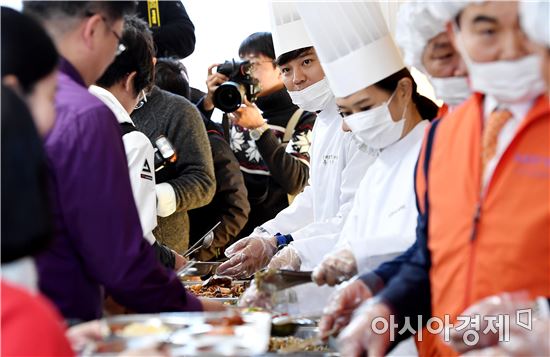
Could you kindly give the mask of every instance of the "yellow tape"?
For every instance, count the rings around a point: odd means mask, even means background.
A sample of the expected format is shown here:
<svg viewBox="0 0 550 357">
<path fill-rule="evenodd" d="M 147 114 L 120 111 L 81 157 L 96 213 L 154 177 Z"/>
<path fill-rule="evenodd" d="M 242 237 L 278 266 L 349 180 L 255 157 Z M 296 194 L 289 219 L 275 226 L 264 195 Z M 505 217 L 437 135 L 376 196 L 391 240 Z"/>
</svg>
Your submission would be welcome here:
<svg viewBox="0 0 550 357">
<path fill-rule="evenodd" d="M 149 27 L 160 27 L 160 21 L 159 4 L 158 0 L 147 0 L 148 16 Z"/>
</svg>

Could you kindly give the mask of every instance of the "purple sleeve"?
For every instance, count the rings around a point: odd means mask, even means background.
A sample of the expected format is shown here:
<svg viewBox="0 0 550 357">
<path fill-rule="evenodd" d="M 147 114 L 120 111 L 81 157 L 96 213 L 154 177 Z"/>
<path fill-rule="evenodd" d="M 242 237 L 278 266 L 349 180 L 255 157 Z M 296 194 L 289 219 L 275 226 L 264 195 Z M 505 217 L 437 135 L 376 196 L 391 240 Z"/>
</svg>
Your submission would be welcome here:
<svg viewBox="0 0 550 357">
<path fill-rule="evenodd" d="M 129 174 L 119 128 L 115 117 L 107 107 L 100 107 L 84 114 L 75 130 L 75 140 L 72 148 L 74 163 L 68 171 L 60 199 L 63 200 L 63 217 L 72 223 L 67 225 L 77 251 L 90 278 L 100 283 L 115 300 L 129 308 L 141 313 L 171 311 L 192 311 L 201 310 L 201 303 L 195 298 L 188 294 L 174 273 L 163 267 L 156 259 L 153 248 L 145 241 L 131 189 Z"/>
</svg>

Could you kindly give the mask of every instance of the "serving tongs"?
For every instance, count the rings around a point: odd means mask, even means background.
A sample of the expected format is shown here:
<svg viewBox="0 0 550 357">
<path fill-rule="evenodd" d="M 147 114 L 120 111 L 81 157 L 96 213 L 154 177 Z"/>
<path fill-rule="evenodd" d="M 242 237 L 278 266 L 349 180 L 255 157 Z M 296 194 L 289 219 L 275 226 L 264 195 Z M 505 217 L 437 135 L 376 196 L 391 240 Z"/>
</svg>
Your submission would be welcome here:
<svg viewBox="0 0 550 357">
<path fill-rule="evenodd" d="M 265 269 L 256 273 L 255 276 L 256 288 L 260 291 L 268 293 L 272 293 L 290 288 L 296 286 L 312 282 L 312 271 L 298 271 L 279 269 Z"/>
</svg>

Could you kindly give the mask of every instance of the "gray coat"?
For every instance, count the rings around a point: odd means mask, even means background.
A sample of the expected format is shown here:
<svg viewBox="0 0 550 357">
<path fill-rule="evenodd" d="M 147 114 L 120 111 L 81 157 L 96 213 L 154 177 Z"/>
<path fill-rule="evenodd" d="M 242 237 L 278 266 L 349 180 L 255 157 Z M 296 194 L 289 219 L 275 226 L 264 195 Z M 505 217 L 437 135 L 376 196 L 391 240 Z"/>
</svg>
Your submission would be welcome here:
<svg viewBox="0 0 550 357">
<path fill-rule="evenodd" d="M 163 181 L 169 183 L 174 189 L 176 197 L 176 212 L 166 218 L 158 217 L 158 226 L 153 232 L 156 239 L 180 253 L 187 249 L 189 240 L 189 220 L 187 210 L 204 206 L 210 202 L 215 192 L 215 180 L 211 150 L 205 127 L 200 114 L 194 105 L 185 98 L 154 87 L 143 107 L 134 111 L 131 116 L 137 128 L 148 136 L 153 143 L 161 135 L 165 135 L 175 148 L 178 156 L 172 176 Z"/>
</svg>

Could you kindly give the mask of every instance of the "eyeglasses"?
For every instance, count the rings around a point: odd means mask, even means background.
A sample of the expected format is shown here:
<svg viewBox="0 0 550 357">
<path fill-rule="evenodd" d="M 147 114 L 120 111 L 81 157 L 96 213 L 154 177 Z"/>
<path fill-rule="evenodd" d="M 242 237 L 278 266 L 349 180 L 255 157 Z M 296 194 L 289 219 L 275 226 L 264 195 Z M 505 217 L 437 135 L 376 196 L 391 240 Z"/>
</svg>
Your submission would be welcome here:
<svg viewBox="0 0 550 357">
<path fill-rule="evenodd" d="M 260 66 L 261 64 L 265 63 L 269 63 L 273 64 L 273 61 L 269 60 L 264 60 L 262 61 L 250 61 L 250 67 L 252 71 L 253 71 L 257 70 Z"/>
<path fill-rule="evenodd" d="M 118 40 L 118 44 L 117 49 L 115 53 L 115 57 L 119 55 L 127 49 L 127 47 L 122 43 L 122 39 L 120 35 L 115 31 L 114 31 L 108 23 L 107 19 L 103 16 L 101 16 L 101 18 L 107 27 L 112 33 L 116 38 Z"/>
<path fill-rule="evenodd" d="M 147 97 L 145 91 L 146 90 L 142 90 L 139 95 L 138 98 L 138 102 L 134 109 L 140 109 L 147 101 Z"/>
</svg>

